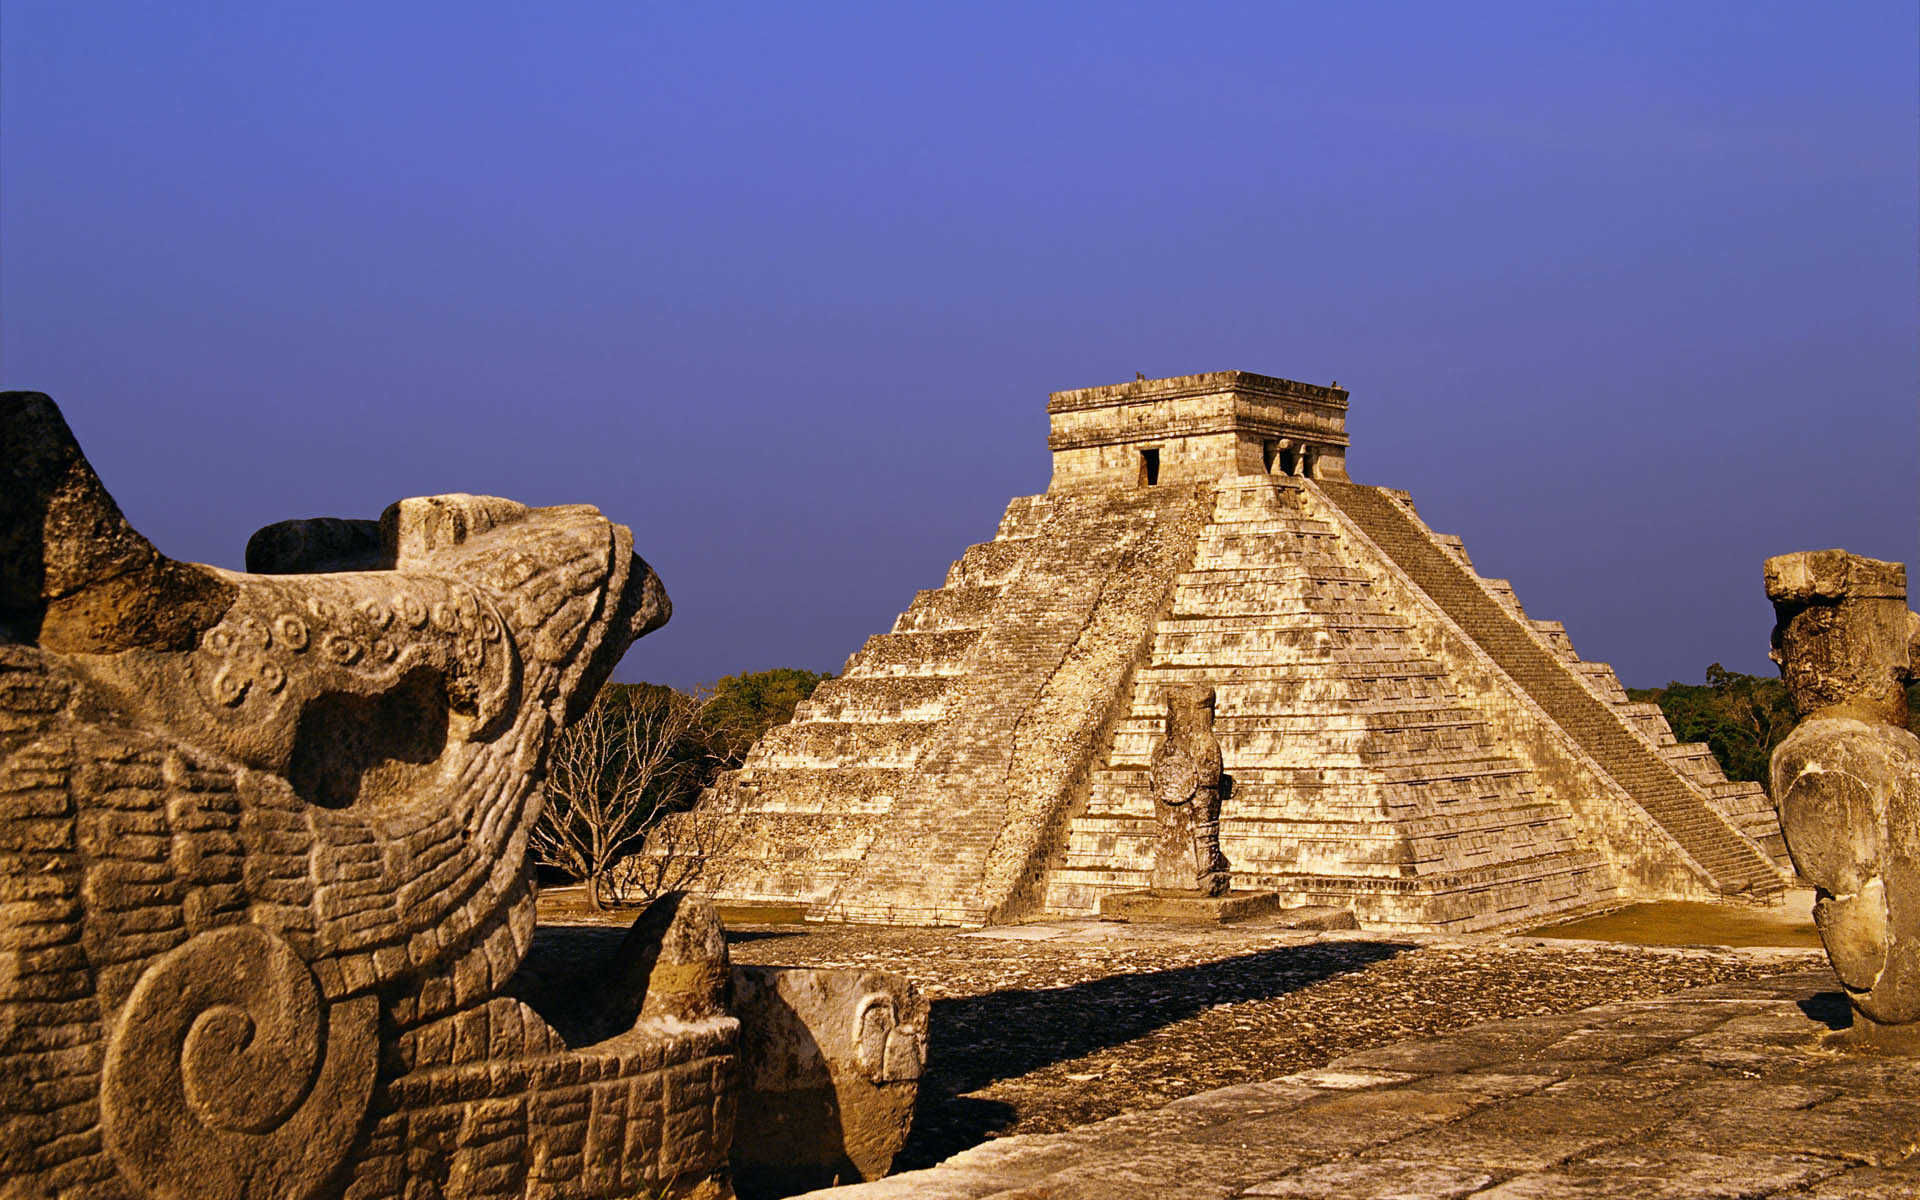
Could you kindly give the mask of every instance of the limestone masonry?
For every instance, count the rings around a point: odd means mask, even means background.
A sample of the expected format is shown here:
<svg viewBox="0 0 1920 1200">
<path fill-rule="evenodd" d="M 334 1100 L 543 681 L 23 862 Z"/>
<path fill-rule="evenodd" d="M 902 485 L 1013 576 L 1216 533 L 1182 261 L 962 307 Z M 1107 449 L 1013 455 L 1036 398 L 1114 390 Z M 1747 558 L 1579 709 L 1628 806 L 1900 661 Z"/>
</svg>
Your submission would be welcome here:
<svg viewBox="0 0 1920 1200">
<path fill-rule="evenodd" d="M 1772 806 L 1758 784 L 1727 782 L 1703 744 L 1678 744 L 1655 705 L 1630 703 L 1609 666 L 1580 661 L 1560 624 L 1529 619 L 1506 582 L 1477 576 L 1459 539 L 1428 530 L 1404 493 L 1347 481 L 1346 391 L 1241 372 L 1222 372 L 1055 393 L 1049 403 L 1054 476 L 1046 494 L 1013 499 L 993 540 L 965 550 L 941 588 L 921 592 L 889 632 L 876 636 L 652 847 L 707 846 L 707 884 L 724 902 L 804 905 L 811 919 L 973 925 L 1043 914 L 1094 914 L 1102 894 L 1149 885 L 1156 823 L 1147 775 L 1170 689 L 1193 684 L 1216 692 L 1215 730 L 1233 783 L 1219 826 L 1235 887 L 1277 890 L 1284 904 L 1345 906 L 1365 925 L 1414 929 L 1483 929 L 1516 925 L 1635 897 L 1772 899 L 1782 890 L 1787 860 Z"/>
</svg>

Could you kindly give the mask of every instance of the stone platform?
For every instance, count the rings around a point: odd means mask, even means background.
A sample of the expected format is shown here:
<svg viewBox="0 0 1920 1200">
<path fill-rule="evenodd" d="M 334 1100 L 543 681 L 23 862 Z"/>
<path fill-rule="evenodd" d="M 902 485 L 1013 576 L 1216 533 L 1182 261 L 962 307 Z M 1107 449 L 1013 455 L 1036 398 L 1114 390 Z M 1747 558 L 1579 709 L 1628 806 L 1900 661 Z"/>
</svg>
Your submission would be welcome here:
<svg viewBox="0 0 1920 1200">
<path fill-rule="evenodd" d="M 1830 972 L 1808 971 L 1535 1018 L 1485 1023 L 1442 1037 L 1402 1042 L 1336 1060 L 1319 1069 L 1217 1090 L 1065 1133 L 1003 1138 L 966 1151 L 931 1169 L 857 1186 L 806 1194 L 824 1200 L 1237 1200 L 1242 1197 L 1292 1197 L 1298 1200 L 1541 1200 L 1552 1197 L 1622 1200 L 1764 1197 L 1770 1200 L 1857 1200 L 1920 1196 L 1920 1061 L 1838 1052 L 1828 1042 L 1851 1018 Z"/>
<path fill-rule="evenodd" d="M 1146 890 L 1109 893 L 1100 898 L 1099 911 L 1101 918 L 1109 920 L 1143 920 L 1187 924 L 1223 924 L 1276 914 L 1280 908 L 1278 894 L 1270 891 L 1235 890 L 1219 896 L 1167 894 Z"/>
</svg>

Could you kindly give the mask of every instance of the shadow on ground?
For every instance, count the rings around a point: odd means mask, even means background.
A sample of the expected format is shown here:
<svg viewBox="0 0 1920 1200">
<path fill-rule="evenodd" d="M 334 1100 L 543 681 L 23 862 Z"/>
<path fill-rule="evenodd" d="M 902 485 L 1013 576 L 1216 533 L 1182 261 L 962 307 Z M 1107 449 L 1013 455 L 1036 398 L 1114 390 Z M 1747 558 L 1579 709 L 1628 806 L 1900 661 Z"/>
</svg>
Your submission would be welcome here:
<svg viewBox="0 0 1920 1200">
<path fill-rule="evenodd" d="M 928 1071 L 921 1084 L 912 1134 L 895 1164 L 896 1172 L 932 1165 L 1012 1125 L 1017 1115 L 1008 1104 L 965 1095 L 991 1084 L 1132 1041 L 1217 1006 L 1276 998 L 1326 979 L 1362 969 L 1413 947 L 1397 942 L 1347 941 L 1281 948 L 1172 970 L 1107 977 L 1060 988 L 998 991 L 977 996 L 933 1001 L 929 1024 Z"/>
<path fill-rule="evenodd" d="M 1821 992 L 1798 1002 L 1798 1006 L 1807 1017 L 1824 1024 L 1832 1031 L 1848 1030 L 1853 1024 L 1853 1012 L 1851 1003 L 1843 992 Z"/>
<path fill-rule="evenodd" d="M 930 1008 L 928 1070 L 921 1083 L 912 1132 L 894 1167 L 896 1172 L 933 1165 L 1012 1126 L 1019 1115 L 1010 1104 L 967 1093 L 1143 1038 L 1216 1007 L 1277 998 L 1328 979 L 1361 970 L 1413 947 L 1405 942 L 1353 940 L 1290 946 L 1174 969 L 1104 977 L 1062 987 L 1002 990 L 974 996 L 935 1000 Z M 593 966 L 615 950 L 626 933 L 623 925 L 539 925 L 518 981 L 521 990 L 553 999 L 585 985 Z M 800 930 L 727 930 L 729 944 L 796 935 Z"/>
</svg>

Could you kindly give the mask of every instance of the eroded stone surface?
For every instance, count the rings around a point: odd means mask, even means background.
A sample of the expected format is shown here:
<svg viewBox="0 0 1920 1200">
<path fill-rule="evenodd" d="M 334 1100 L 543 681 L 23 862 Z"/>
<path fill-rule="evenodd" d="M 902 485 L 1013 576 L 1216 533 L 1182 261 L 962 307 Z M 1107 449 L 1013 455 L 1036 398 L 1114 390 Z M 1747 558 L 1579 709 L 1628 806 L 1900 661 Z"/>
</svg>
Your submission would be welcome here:
<svg viewBox="0 0 1920 1200">
<path fill-rule="evenodd" d="M 733 1160 L 736 1184 L 743 1196 L 788 1194 L 801 1188 L 883 1177 L 907 1139 L 927 1052 L 928 1000 L 906 977 L 878 972 L 781 967 L 737 967 L 734 974 L 734 1005 L 743 1025 L 744 1090 Z"/>
<path fill-rule="evenodd" d="M 1905 567 L 1832 550 L 1779 556 L 1766 561 L 1765 582 L 1777 616 L 1774 653 L 1802 721 L 1773 753 L 1770 776 L 1789 850 L 1802 877 L 1817 888 L 1814 917 L 1831 962 L 1859 1016 L 1857 1032 L 1866 1043 L 1910 1053 L 1920 1050 L 1920 743 L 1908 729 L 1904 684 L 1915 672 L 1911 639 L 1920 619 L 1907 609 Z"/>
<path fill-rule="evenodd" d="M 1211 688 L 1188 687 L 1171 690 L 1166 697 L 1165 735 L 1152 757 L 1149 773 L 1158 824 L 1150 891 L 1166 895 L 1220 896 L 1230 888 L 1230 870 L 1219 845 L 1219 820 L 1222 786 L 1222 755 L 1213 731 L 1215 696 Z"/>
<path fill-rule="evenodd" d="M 255 540 L 263 575 L 171 562 L 126 525 L 47 397 L 9 392 L 0 404 L 0 1020 L 0 1176 L 9 1195 L 204 1197 L 594 1196 L 722 1192 L 733 1116 L 739 1023 L 718 1004 L 728 969 L 716 917 L 700 902 L 659 917 L 602 977 L 627 1005 L 588 1038 L 569 1039 L 510 986 L 534 930 L 534 896 L 526 851 L 545 755 L 569 709 L 588 700 L 629 643 L 668 618 L 666 595 L 623 528 L 586 507 L 536 509 L 489 497 L 449 496 L 402 502 L 371 523 L 305 523 Z"/>
<path fill-rule="evenodd" d="M 1136 1200 L 1140 1196 L 1290 1197 L 1296 1200 L 1501 1200 L 1578 1196 L 1606 1200 L 1824 1197 L 1891 1200 L 1912 1196 L 1920 1176 L 1920 1061 L 1837 1055 L 1825 1044 L 1833 978 L 1822 970 L 1707 988 L 1551 1017 L 1486 1023 L 1434 1041 L 1403 1042 L 1261 1084 L 1236 1086 L 1064 1133 L 1013 1137 L 968 1150 L 931 1169 L 815 1196 L 828 1200 L 1073 1196 L 1086 1200 Z M 1568 1041 L 1612 1047 L 1599 1056 L 1564 1057 Z M 1728 1060 L 1729 1047 L 1751 1047 L 1752 1057 Z"/>
</svg>

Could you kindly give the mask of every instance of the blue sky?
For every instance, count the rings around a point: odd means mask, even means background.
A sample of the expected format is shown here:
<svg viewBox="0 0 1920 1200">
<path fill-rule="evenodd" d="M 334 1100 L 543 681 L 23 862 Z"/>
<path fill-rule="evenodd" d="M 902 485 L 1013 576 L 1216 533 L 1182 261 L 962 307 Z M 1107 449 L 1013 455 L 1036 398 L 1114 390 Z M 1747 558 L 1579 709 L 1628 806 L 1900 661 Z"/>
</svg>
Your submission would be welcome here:
<svg viewBox="0 0 1920 1200">
<path fill-rule="evenodd" d="M 1463 536 L 1482 573 L 1510 577 L 1532 616 L 1564 621 L 1583 656 L 1613 662 L 1630 685 L 1697 679 L 1708 662 L 1767 671 L 1763 557 L 1830 544 L 1901 561 L 1920 559 L 1920 232 L 1920 16 L 1912 3 L 1464 3 L 114 4 L 9 0 L 0 12 L 0 384 L 54 394 L 133 522 L 175 556 L 237 567 L 250 530 L 290 515 L 373 515 L 399 496 L 463 489 L 542 503 L 589 501 L 628 524 L 677 603 L 673 623 L 632 650 L 620 676 L 686 684 L 775 665 L 831 670 L 994 527 L 1007 499 L 1046 488 L 1046 392 L 1152 376 L 1238 368 L 1351 388 L 1354 478 L 1409 489 L 1431 525 Z"/>
</svg>

